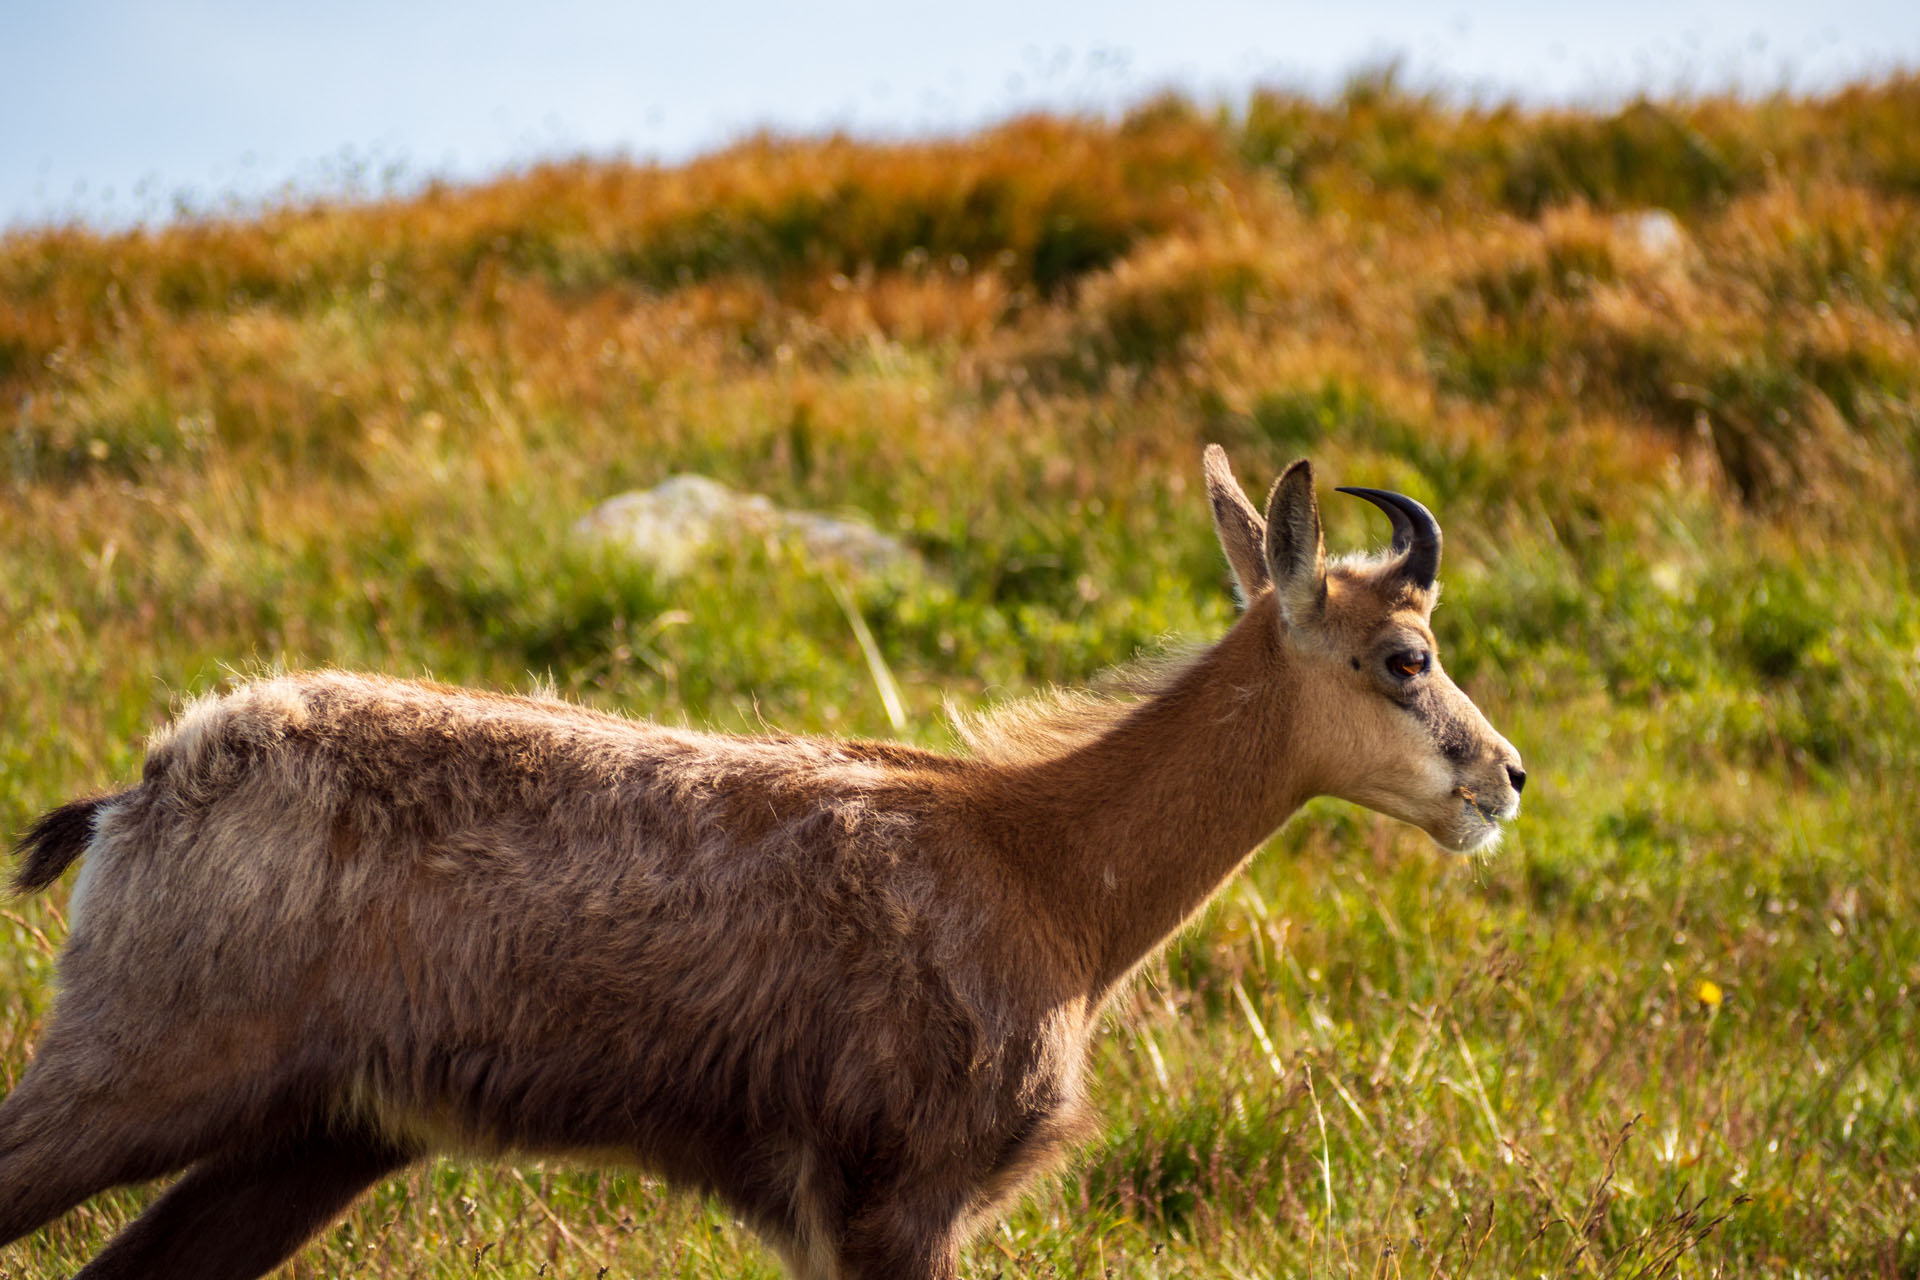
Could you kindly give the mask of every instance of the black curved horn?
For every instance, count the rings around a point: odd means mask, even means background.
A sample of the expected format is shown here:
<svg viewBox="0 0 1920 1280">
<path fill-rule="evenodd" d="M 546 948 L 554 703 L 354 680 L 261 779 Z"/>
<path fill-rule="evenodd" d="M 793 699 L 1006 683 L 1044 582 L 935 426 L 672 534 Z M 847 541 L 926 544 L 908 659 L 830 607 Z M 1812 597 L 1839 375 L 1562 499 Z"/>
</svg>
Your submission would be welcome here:
<svg viewBox="0 0 1920 1280">
<path fill-rule="evenodd" d="M 1418 501 L 1396 492 L 1356 487 L 1341 487 L 1336 491 L 1362 498 L 1382 509 L 1389 517 L 1393 526 L 1393 550 L 1402 555 L 1402 571 L 1411 582 L 1424 589 L 1431 587 L 1437 578 L 1442 538 L 1438 523 L 1428 509 Z"/>
</svg>

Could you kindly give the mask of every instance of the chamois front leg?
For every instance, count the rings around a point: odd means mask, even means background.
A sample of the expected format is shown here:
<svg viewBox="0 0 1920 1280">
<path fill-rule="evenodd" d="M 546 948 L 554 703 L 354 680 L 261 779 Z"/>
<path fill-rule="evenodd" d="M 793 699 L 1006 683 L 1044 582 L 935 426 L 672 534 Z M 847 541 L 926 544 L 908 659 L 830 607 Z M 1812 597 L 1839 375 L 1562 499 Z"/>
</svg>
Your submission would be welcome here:
<svg viewBox="0 0 1920 1280">
<path fill-rule="evenodd" d="M 958 1280 L 958 1217 L 920 1211 L 907 1201 L 882 1201 L 861 1211 L 849 1223 L 840 1245 L 840 1266 L 835 1280 Z"/>
</svg>

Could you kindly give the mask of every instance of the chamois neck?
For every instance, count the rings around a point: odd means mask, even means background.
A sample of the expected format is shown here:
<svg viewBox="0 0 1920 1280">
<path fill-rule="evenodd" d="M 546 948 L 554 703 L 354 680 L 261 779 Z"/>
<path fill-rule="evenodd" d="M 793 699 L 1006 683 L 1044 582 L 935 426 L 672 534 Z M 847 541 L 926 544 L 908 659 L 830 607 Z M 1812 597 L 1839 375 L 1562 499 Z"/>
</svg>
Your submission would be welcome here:
<svg viewBox="0 0 1920 1280">
<path fill-rule="evenodd" d="M 1080 951 L 1097 997 L 1103 997 L 1150 952 L 1197 912 L 1259 845 L 1312 793 L 1298 766 L 1289 686 L 1296 677 L 1279 633 L 1277 610 L 1254 607 L 1222 640 L 1101 736 L 1032 769 L 1029 778 L 1042 805 L 1039 838 L 1021 842 L 1043 863 L 1035 869 L 1051 910 Z"/>
</svg>

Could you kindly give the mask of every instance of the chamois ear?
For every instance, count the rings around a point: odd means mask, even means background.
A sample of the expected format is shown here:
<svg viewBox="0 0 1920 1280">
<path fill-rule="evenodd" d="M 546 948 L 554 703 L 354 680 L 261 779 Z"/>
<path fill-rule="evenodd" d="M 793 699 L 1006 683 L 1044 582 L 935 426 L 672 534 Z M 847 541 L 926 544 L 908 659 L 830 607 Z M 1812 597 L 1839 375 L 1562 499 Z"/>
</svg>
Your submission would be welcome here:
<svg viewBox="0 0 1920 1280">
<path fill-rule="evenodd" d="M 1264 546 L 1265 562 L 1284 616 L 1290 628 L 1311 625 L 1319 620 L 1326 600 L 1326 559 L 1311 464 L 1305 458 L 1292 463 L 1275 484 L 1268 500 Z"/>
<path fill-rule="evenodd" d="M 1270 584 L 1263 548 L 1266 524 L 1233 475 L 1226 453 L 1219 444 L 1209 444 L 1204 455 L 1204 472 L 1218 538 L 1231 568 L 1242 606 Z"/>
</svg>

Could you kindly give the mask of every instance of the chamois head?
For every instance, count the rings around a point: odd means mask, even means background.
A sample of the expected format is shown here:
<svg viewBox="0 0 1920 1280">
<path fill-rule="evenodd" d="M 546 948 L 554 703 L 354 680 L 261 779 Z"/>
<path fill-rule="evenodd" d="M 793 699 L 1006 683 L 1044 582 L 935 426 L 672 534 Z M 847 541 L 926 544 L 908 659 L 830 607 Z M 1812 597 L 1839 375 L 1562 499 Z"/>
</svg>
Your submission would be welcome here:
<svg viewBox="0 0 1920 1280">
<path fill-rule="evenodd" d="M 1336 795 L 1420 827 L 1456 853 L 1485 849 L 1497 841 L 1501 822 L 1516 815 L 1525 774 L 1520 757 L 1442 669 L 1429 619 L 1437 598 L 1440 528 L 1425 507 L 1404 495 L 1369 489 L 1340 489 L 1379 506 L 1391 519 L 1395 536 L 1387 554 L 1326 558 L 1310 463 L 1302 459 L 1290 465 L 1272 489 L 1264 516 L 1247 500 L 1218 445 L 1206 450 L 1206 475 L 1217 531 L 1248 610 L 1276 610 L 1280 624 L 1275 678 L 1262 683 L 1293 698 L 1298 727 L 1294 742 L 1316 793 Z"/>
</svg>

